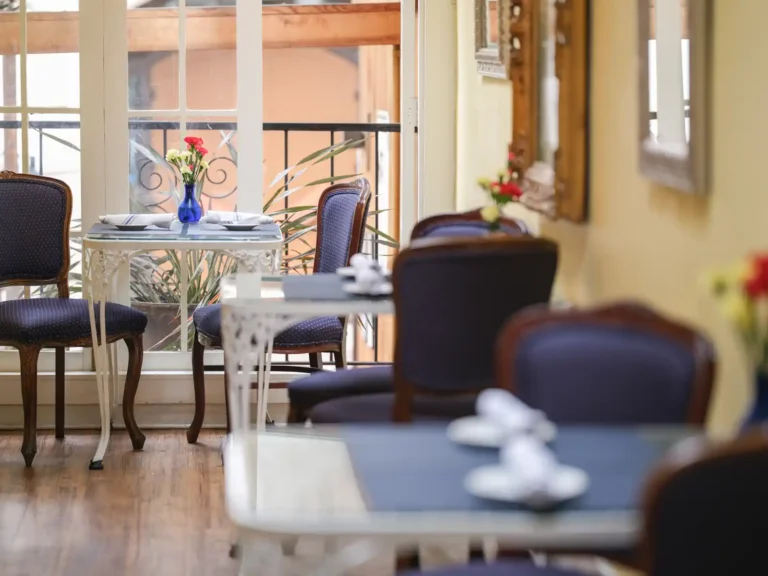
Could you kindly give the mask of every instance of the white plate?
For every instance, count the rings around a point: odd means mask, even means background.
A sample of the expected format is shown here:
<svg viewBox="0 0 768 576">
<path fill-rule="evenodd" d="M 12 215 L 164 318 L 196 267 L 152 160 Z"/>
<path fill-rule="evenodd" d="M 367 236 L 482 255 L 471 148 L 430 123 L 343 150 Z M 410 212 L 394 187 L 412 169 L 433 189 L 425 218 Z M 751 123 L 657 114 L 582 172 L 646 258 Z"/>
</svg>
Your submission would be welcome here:
<svg viewBox="0 0 768 576">
<path fill-rule="evenodd" d="M 500 448 L 510 436 L 509 430 L 488 419 L 477 416 L 468 416 L 452 421 L 447 428 L 447 434 L 449 439 L 457 443 L 470 446 L 492 448 Z M 549 421 L 542 421 L 533 431 L 534 435 L 543 442 L 547 443 L 553 441 L 557 433 L 556 425 Z"/>
<path fill-rule="evenodd" d="M 392 284 L 387 281 L 376 286 L 372 289 L 365 289 L 357 284 L 355 283 L 347 283 L 343 284 L 344 291 L 350 294 L 358 295 L 379 296 L 391 295 L 393 290 Z"/>
<path fill-rule="evenodd" d="M 355 268 L 351 267 L 343 267 L 337 269 L 336 272 L 339 276 L 346 278 L 355 278 Z M 389 277 L 391 274 L 391 272 L 387 270 L 383 270 L 381 274 L 385 277 Z"/>
<path fill-rule="evenodd" d="M 588 475 L 582 470 L 569 466 L 559 465 L 548 479 L 546 492 L 542 494 L 532 495 L 527 484 L 509 468 L 498 465 L 490 465 L 477 468 L 469 472 L 465 478 L 464 483 L 466 490 L 474 496 L 481 498 L 499 501 L 524 504 L 533 508 L 544 508 L 570 500 L 585 493 L 589 485 Z"/>
</svg>

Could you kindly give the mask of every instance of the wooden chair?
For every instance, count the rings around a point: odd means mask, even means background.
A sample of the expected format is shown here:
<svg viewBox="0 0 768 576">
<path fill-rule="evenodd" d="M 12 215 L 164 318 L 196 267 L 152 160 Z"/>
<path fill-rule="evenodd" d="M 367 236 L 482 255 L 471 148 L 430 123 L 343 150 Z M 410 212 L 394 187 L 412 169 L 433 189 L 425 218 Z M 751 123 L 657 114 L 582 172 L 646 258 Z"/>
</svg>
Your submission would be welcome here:
<svg viewBox="0 0 768 576">
<path fill-rule="evenodd" d="M 711 342 L 699 331 L 664 317 L 639 303 L 622 302 L 586 309 L 557 310 L 542 306 L 529 309 L 508 320 L 498 339 L 496 358 L 497 386 L 508 389 L 529 405 L 546 413 L 549 419 L 558 424 L 613 425 L 666 424 L 689 424 L 702 427 L 706 421 L 715 375 L 715 354 Z M 592 550 L 588 555 L 604 557 L 625 564 L 635 564 L 635 549 L 621 550 Z M 528 551 L 505 549 L 500 551 L 501 557 L 518 557 Z M 556 550 L 542 550 L 554 555 Z"/>
<path fill-rule="evenodd" d="M 508 320 L 497 342 L 497 385 L 507 388 L 532 407 L 543 410 L 553 422 L 564 424 L 705 424 L 715 377 L 715 353 L 711 342 L 699 331 L 664 317 L 641 304 L 624 302 L 586 309 L 555 310 L 548 307 L 532 308 Z"/>
<path fill-rule="evenodd" d="M 55 438 L 63 438 L 65 430 L 65 347 L 92 347 L 91 333 L 87 299 L 69 299 L 68 275 L 70 266 L 69 232 L 72 206 L 71 189 L 61 181 L 46 177 L 18 174 L 0 171 L 0 287 L 56 285 L 59 298 L 20 299 L 0 302 L 0 345 L 19 349 L 24 416 L 24 437 L 21 451 L 27 466 L 31 466 L 36 452 L 37 385 L 37 363 L 42 348 L 55 348 Z M 129 363 L 123 399 L 123 416 L 135 450 L 142 449 L 145 439 L 134 418 L 134 401 L 140 378 L 143 355 L 142 336 L 148 320 L 144 314 L 129 307 L 107 302 L 105 312 L 108 343 L 125 340 L 129 351 Z"/>
<path fill-rule="evenodd" d="M 335 273 L 338 268 L 349 265 L 350 258 L 361 250 L 371 197 L 370 185 L 366 179 L 360 179 L 354 182 L 334 185 L 322 192 L 318 205 L 316 250 L 313 273 Z M 337 368 L 345 368 L 344 343 L 345 318 L 325 317 L 306 320 L 288 328 L 277 335 L 273 348 L 274 353 L 295 354 L 309 354 L 310 366 L 317 370 L 322 370 L 322 353 L 333 353 Z M 188 443 L 196 442 L 203 423 L 205 411 L 204 352 L 207 347 L 221 347 L 221 304 L 215 304 L 195 310 L 193 317 L 195 332 L 192 354 L 195 400 L 195 414 L 187 434 Z M 229 431 L 229 417 L 227 404 L 227 427 Z"/>
<path fill-rule="evenodd" d="M 762 574 L 766 573 L 764 545 L 768 538 L 768 525 L 765 520 L 768 502 L 768 428 L 758 427 L 729 442 L 714 444 L 703 440 L 685 443 L 676 449 L 650 479 L 645 489 L 643 531 L 639 566 L 647 576 L 679 576 L 684 575 L 707 576 Z"/>
<path fill-rule="evenodd" d="M 340 398 L 318 404 L 311 412 L 312 421 L 320 423 L 395 421 L 407 422 L 413 419 L 448 419 L 474 413 L 474 396 L 481 390 L 495 385 L 494 356 L 496 338 L 506 318 L 528 306 L 549 302 L 558 259 L 557 245 L 549 240 L 527 236 L 511 237 L 424 239 L 401 252 L 395 263 L 393 274 L 396 331 L 397 336 L 394 361 L 394 392 Z"/>
<path fill-rule="evenodd" d="M 383 365 L 359 370 L 342 370 L 320 373 L 290 382 L 287 387 L 290 405 L 288 421 L 294 423 L 304 422 L 315 405 L 339 398 L 371 394 L 393 393 L 394 387 L 394 378 L 392 365 Z M 411 234 L 411 242 L 427 238 L 468 238 L 488 235 L 488 224 L 482 218 L 478 209 L 464 213 L 453 213 L 431 216 L 417 223 Z M 503 218 L 500 224 L 500 232 L 513 236 L 529 235 L 528 228 L 522 220 Z"/>
</svg>

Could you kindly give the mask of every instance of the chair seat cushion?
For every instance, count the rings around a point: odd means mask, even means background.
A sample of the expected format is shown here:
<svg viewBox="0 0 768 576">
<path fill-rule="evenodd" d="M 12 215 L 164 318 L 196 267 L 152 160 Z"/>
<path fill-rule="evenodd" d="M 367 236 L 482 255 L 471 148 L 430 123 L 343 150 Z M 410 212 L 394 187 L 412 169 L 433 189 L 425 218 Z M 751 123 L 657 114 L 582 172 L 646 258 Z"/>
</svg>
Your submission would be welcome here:
<svg viewBox="0 0 768 576">
<path fill-rule="evenodd" d="M 311 419 L 313 423 L 367 423 L 392 422 L 394 393 L 381 393 L 352 396 L 326 401 L 315 406 L 311 411 Z M 461 417 L 475 414 L 475 395 L 440 398 L 417 396 L 413 399 L 412 412 L 413 419 L 417 421 L 448 421 Z"/>
<path fill-rule="evenodd" d="M 386 393 L 393 391 L 393 370 L 391 366 L 377 366 L 377 367 L 318 372 L 307 377 L 290 382 L 287 388 L 291 405 L 305 411 L 320 403 L 339 398 L 364 394 Z"/>
<path fill-rule="evenodd" d="M 275 339 L 273 346 L 275 351 L 311 346 L 332 345 L 341 345 L 343 334 L 343 327 L 338 317 L 319 317 L 309 319 L 291 326 L 278 334 Z M 221 304 L 215 304 L 196 309 L 193 315 L 193 319 L 197 332 L 201 334 L 213 342 L 218 343 L 221 339 Z"/>
<path fill-rule="evenodd" d="M 413 571 L 403 573 L 399 576 L 442 576 L 580 576 L 582 573 L 549 566 L 539 567 L 528 561 L 508 561 L 489 564 L 480 563 L 451 567 L 427 572 Z"/>
<path fill-rule="evenodd" d="M 0 341 L 27 344 L 50 342 L 72 342 L 91 338 L 91 333 L 87 300 L 75 299 L 40 298 L 38 299 L 23 299 L 0 302 Z M 108 337 L 123 334 L 143 334 L 147 324 L 147 316 L 141 312 L 127 306 L 111 303 L 106 303 L 105 316 Z"/>
</svg>

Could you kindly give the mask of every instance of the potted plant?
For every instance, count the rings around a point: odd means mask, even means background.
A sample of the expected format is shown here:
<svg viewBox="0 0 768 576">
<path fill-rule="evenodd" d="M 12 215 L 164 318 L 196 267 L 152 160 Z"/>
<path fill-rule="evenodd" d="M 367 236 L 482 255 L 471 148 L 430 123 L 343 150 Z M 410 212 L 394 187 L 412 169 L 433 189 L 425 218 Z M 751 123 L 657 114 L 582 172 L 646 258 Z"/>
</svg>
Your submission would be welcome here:
<svg viewBox="0 0 768 576">
<path fill-rule="evenodd" d="M 498 231 L 500 226 L 500 220 L 503 214 L 503 209 L 507 204 L 519 201 L 523 193 L 519 183 L 519 173 L 515 164 L 515 154 L 509 153 L 506 168 L 498 173 L 496 181 L 486 178 L 478 180 L 479 186 L 487 193 L 491 202 L 481 210 L 481 216 L 489 225 L 489 231 Z"/>
<path fill-rule="evenodd" d="M 744 428 L 768 420 L 768 253 L 754 256 L 727 269 L 714 273 L 709 280 L 709 289 L 718 302 L 725 317 L 732 323 L 740 337 L 754 376 L 755 394 L 753 404 L 743 423 Z"/>
</svg>

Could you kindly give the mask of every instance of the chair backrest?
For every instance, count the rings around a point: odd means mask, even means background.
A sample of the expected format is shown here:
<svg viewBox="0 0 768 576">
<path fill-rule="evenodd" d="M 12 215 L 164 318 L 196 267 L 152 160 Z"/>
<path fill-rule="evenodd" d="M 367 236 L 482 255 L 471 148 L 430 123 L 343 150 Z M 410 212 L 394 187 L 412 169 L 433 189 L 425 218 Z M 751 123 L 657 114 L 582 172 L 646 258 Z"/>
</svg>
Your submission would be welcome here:
<svg viewBox="0 0 768 576">
<path fill-rule="evenodd" d="M 706 418 L 715 372 L 714 350 L 707 338 L 698 331 L 663 317 L 642 305 L 631 303 L 619 303 L 591 309 L 555 310 L 541 307 L 529 310 L 508 321 L 497 343 L 497 364 L 498 386 L 507 388 L 531 406 L 542 410 L 556 423 L 625 424 L 638 423 L 703 423 Z"/>
<path fill-rule="evenodd" d="M 414 242 L 396 258 L 393 274 L 396 332 L 394 364 L 395 382 L 395 421 L 409 421 L 412 396 L 417 393 L 437 394 L 473 393 L 494 385 L 494 343 L 505 319 L 525 307 L 549 301 L 558 261 L 558 246 L 549 240 L 527 236 L 493 236 L 488 238 L 425 239 Z"/>
<path fill-rule="evenodd" d="M 314 273 L 334 273 L 337 269 L 349 265 L 349 258 L 361 250 L 371 197 L 370 185 L 366 179 L 362 178 L 352 182 L 334 185 L 326 189 L 320 197 L 318 205 L 316 252 L 314 266 Z"/>
<path fill-rule="evenodd" d="M 69 234 L 72 206 L 72 192 L 65 183 L 55 179 L 39 176 L 21 174 L 5 171 L 0 173 L 0 286 L 21 285 L 42 285 L 57 284 L 60 296 L 67 296 L 67 282 L 70 258 L 69 253 Z"/>
<path fill-rule="evenodd" d="M 465 213 L 453 213 L 436 215 L 423 219 L 415 225 L 411 234 L 411 241 L 422 238 L 447 237 L 466 237 L 487 236 L 489 232 L 488 223 L 484 221 L 479 210 L 473 210 Z M 528 227 L 522 220 L 510 218 L 501 218 L 499 231 L 514 236 L 526 235 L 530 234 Z"/>
<path fill-rule="evenodd" d="M 707 445 L 702 442 L 697 445 L 681 445 L 653 475 L 646 485 L 644 505 L 644 522 L 640 562 L 644 574 L 651 576 L 710 576 L 763 574 L 768 571 L 765 565 L 765 546 L 768 541 L 768 524 L 765 517 L 768 506 L 768 428 L 761 428 L 752 431 L 737 439 L 718 446 Z"/>
</svg>

